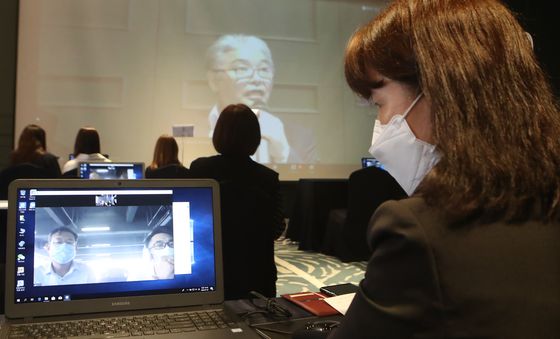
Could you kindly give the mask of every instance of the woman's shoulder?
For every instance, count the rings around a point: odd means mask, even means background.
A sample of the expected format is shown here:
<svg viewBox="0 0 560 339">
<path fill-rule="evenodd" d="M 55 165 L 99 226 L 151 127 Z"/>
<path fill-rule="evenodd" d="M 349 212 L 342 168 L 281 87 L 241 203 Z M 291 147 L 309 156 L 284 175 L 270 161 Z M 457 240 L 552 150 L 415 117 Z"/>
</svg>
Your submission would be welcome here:
<svg viewBox="0 0 560 339">
<path fill-rule="evenodd" d="M 389 200 L 380 205 L 371 218 L 368 238 L 378 236 L 386 232 L 404 234 L 414 233 L 418 232 L 423 233 L 432 231 L 422 229 L 428 228 L 432 229 L 442 229 L 449 223 L 444 213 L 440 210 L 427 204 L 424 198 L 418 196 L 414 196 L 409 198 L 398 200 Z"/>
<path fill-rule="evenodd" d="M 205 166 L 213 164 L 221 163 L 223 160 L 221 156 L 219 155 L 213 155 L 215 156 L 201 157 L 200 157 L 196 159 L 191 162 L 190 168 L 201 166 Z"/>
<path fill-rule="evenodd" d="M 252 161 L 257 172 L 263 176 L 270 178 L 275 178 L 277 179 L 279 175 L 277 172 L 262 164 Z"/>
<path fill-rule="evenodd" d="M 398 215 L 408 215 L 413 216 L 416 218 L 421 218 L 432 215 L 434 216 L 439 215 L 444 215 L 438 209 L 432 206 L 428 205 L 426 201 L 423 197 L 419 196 L 414 196 L 403 199 L 397 200 L 389 200 L 380 205 L 377 211 L 387 211 L 396 213 Z"/>
<path fill-rule="evenodd" d="M 48 152 L 44 152 L 40 157 L 46 160 L 54 160 L 58 161 L 58 159 L 59 157 L 53 154 Z"/>
</svg>

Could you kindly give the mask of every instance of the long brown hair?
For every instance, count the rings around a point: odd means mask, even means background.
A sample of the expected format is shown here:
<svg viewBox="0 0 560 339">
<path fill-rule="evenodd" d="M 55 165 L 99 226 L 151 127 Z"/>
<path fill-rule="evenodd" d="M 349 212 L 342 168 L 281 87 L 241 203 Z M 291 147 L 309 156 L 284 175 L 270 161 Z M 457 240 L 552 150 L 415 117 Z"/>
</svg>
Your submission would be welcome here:
<svg viewBox="0 0 560 339">
<path fill-rule="evenodd" d="M 368 78 L 366 71 L 371 68 L 390 78 L 417 85 L 431 104 L 433 139 L 442 157 L 440 161 L 426 177 L 416 192 L 422 195 L 430 205 L 442 207 L 452 217 L 464 217 L 476 214 L 491 220 L 503 217 L 507 220 L 534 218 L 542 220 L 557 220 L 560 210 L 560 150 L 558 138 L 560 134 L 560 113 L 550 87 L 534 56 L 530 41 L 510 11 L 497 0 L 427 0 L 421 1 L 397 0 L 380 15 L 355 33 L 348 45 L 346 53 L 345 72 L 350 88 L 367 99 L 373 85 Z"/>
<path fill-rule="evenodd" d="M 156 143 L 154 151 L 153 160 L 150 166 L 153 169 L 167 166 L 173 164 L 180 164 L 178 157 L 178 146 L 176 141 L 173 136 L 165 135 L 161 135 L 158 139 Z"/>
<path fill-rule="evenodd" d="M 29 162 L 32 162 L 41 156 L 46 152 L 46 133 L 39 125 L 31 124 L 25 127 L 19 137 L 17 147 L 11 154 L 10 160 L 12 165 Z"/>
<path fill-rule="evenodd" d="M 76 136 L 74 148 L 74 156 L 77 156 L 79 154 L 91 154 L 100 153 L 100 138 L 98 133 L 96 129 L 92 127 L 82 127 L 78 132 Z"/>
</svg>

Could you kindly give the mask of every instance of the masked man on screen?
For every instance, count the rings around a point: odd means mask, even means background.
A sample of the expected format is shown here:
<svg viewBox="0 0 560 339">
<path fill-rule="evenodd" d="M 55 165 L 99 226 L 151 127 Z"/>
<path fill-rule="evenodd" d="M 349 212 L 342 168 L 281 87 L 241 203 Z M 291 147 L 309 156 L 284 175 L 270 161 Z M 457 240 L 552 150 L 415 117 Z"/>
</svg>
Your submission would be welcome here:
<svg viewBox="0 0 560 339">
<path fill-rule="evenodd" d="M 95 282 L 95 276 L 89 267 L 85 264 L 75 260 L 77 249 L 78 234 L 68 227 L 63 226 L 55 229 L 50 232 L 48 236 L 48 241 L 44 248 L 49 255 L 51 262 L 46 266 L 40 266 L 35 269 L 34 282 L 34 286 L 46 286 L 76 284 L 91 283 Z"/>
<path fill-rule="evenodd" d="M 151 279 L 170 279 L 174 278 L 174 245 L 172 228 L 168 226 L 159 226 L 154 228 L 146 238 L 144 242 L 145 250 L 149 253 L 149 257 L 153 265 L 151 269 Z"/>
<path fill-rule="evenodd" d="M 208 49 L 207 60 L 207 75 L 210 88 L 217 95 L 218 103 L 212 109 L 209 115 L 210 131 L 210 136 L 212 136 L 215 125 L 221 110 L 230 104 L 243 103 L 252 109 L 258 117 L 261 130 L 262 141 L 254 156 L 256 161 L 263 163 L 287 163 L 290 149 L 286 136 L 283 122 L 275 116 L 269 113 L 267 105 L 272 89 L 274 73 L 274 66 L 269 48 L 263 40 L 254 36 L 236 35 L 223 35 Z"/>
</svg>

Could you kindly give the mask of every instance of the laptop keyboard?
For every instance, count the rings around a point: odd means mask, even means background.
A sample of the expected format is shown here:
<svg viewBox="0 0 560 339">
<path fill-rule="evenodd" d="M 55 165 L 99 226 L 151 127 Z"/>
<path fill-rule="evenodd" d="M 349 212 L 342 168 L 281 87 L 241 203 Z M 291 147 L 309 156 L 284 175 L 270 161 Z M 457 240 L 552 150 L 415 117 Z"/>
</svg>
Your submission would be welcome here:
<svg viewBox="0 0 560 339">
<path fill-rule="evenodd" d="M 53 322 L 19 325 L 13 325 L 10 329 L 9 338 L 69 338 L 81 336 L 106 336 L 115 338 L 122 337 L 139 337 L 157 334 L 178 333 L 235 327 L 236 323 L 229 320 L 222 309 L 213 311 L 185 312 L 108 318 L 59 322 Z"/>
</svg>

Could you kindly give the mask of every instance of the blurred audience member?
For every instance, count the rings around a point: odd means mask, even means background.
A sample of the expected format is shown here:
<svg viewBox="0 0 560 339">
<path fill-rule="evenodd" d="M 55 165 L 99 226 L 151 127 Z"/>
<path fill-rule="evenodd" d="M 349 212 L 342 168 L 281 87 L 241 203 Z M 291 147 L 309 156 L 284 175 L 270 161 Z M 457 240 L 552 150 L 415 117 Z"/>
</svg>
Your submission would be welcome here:
<svg viewBox="0 0 560 339">
<path fill-rule="evenodd" d="M 19 138 L 17 148 L 12 153 L 10 159 L 10 165 L 16 165 L 26 163 L 30 163 L 46 169 L 52 177 L 58 177 L 61 173 L 59 164 L 56 156 L 47 152 L 46 141 L 46 134 L 43 128 L 34 124 L 30 124 L 24 128 Z"/>
<path fill-rule="evenodd" d="M 110 162 L 110 160 L 100 153 L 100 138 L 96 129 L 92 127 L 82 127 L 78 132 L 76 136 L 73 155 L 74 155 L 74 159 L 70 160 L 64 164 L 62 173 L 65 173 L 77 169 L 80 162 Z"/>
<path fill-rule="evenodd" d="M 259 146 L 261 136 L 258 118 L 249 107 L 243 104 L 228 105 L 218 117 L 213 135 L 213 144 L 219 155 L 194 160 L 191 165 L 192 177 L 216 179 L 220 184 L 224 270 L 225 299 L 233 299 L 247 297 L 250 291 L 256 291 L 269 297 L 275 297 L 277 273 L 274 258 L 274 240 L 279 237 L 283 230 L 283 217 L 281 207 L 278 173 L 254 161 L 251 157 Z"/>
<path fill-rule="evenodd" d="M 163 135 L 158 138 L 155 147 L 152 163 L 145 169 L 145 178 L 181 178 L 188 177 L 190 171 L 185 167 L 184 167 L 178 159 L 178 146 L 174 137 L 167 135 Z"/>
</svg>

